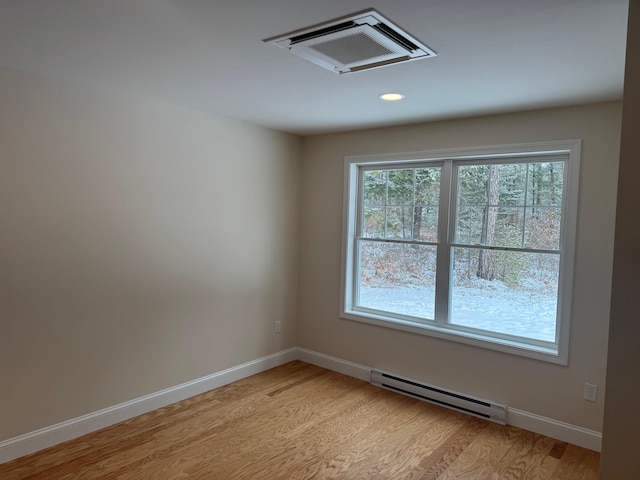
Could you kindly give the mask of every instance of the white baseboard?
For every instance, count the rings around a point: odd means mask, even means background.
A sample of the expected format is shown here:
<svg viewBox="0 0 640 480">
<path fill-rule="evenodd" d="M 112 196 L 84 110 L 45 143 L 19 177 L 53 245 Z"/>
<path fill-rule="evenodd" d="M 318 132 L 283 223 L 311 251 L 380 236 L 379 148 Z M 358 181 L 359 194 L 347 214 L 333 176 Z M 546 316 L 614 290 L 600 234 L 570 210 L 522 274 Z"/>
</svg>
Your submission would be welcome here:
<svg viewBox="0 0 640 480">
<path fill-rule="evenodd" d="M 157 392 L 141 397 L 48 427 L 0 442 L 0 464 L 61 443 L 168 405 L 219 387 L 297 359 L 299 351 L 295 347 L 191 381 Z"/>
<path fill-rule="evenodd" d="M 599 452 L 601 449 L 602 433 L 524 411 L 508 407 L 507 424 L 556 439 Z M 369 381 L 371 368 L 334 357 L 298 347 L 298 359 L 328 369 L 364 380 Z"/>
<path fill-rule="evenodd" d="M 370 380 L 371 367 L 358 364 L 307 349 L 294 347 L 289 349 L 179 385 L 48 427 L 0 442 L 0 464 L 44 449 L 185 399 L 205 392 L 297 359 L 312 364 L 366 381 Z M 602 439 L 601 433 L 517 409 L 508 408 L 507 424 L 600 452 Z"/>
<path fill-rule="evenodd" d="M 353 377 L 366 381 L 370 381 L 370 376 L 371 368 L 317 352 L 302 348 L 298 348 L 298 359 L 305 362 L 330 370 L 334 371 Z"/>
<path fill-rule="evenodd" d="M 507 417 L 507 424 L 576 445 L 599 452 L 601 451 L 602 441 L 602 434 L 599 432 L 538 415 L 517 409 L 512 408 L 508 408 Z"/>
</svg>

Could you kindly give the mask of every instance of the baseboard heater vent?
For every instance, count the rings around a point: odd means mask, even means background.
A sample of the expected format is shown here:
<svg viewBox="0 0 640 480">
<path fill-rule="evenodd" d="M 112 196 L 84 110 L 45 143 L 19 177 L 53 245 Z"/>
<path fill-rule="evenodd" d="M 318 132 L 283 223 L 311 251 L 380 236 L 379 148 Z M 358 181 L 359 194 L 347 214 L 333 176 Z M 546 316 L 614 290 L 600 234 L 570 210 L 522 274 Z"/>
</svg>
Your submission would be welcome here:
<svg viewBox="0 0 640 480">
<path fill-rule="evenodd" d="M 507 407 L 490 401 L 457 393 L 390 374 L 378 371 L 372 369 L 370 378 L 373 385 L 452 409 L 501 424 L 505 425 Z"/>
</svg>

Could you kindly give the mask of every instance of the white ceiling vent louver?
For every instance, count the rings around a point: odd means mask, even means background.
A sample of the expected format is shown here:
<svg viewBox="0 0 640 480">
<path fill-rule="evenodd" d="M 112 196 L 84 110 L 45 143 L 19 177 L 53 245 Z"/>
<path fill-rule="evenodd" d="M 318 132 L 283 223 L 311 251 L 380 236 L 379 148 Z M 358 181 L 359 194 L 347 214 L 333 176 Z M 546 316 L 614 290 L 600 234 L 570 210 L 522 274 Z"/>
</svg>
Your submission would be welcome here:
<svg viewBox="0 0 640 480">
<path fill-rule="evenodd" d="M 273 38 L 264 40 L 267 43 L 272 43 L 296 55 L 336 73 L 341 74 L 365 70 L 397 63 L 436 56 L 435 52 L 393 24 L 373 9 L 356 14 Z"/>
</svg>

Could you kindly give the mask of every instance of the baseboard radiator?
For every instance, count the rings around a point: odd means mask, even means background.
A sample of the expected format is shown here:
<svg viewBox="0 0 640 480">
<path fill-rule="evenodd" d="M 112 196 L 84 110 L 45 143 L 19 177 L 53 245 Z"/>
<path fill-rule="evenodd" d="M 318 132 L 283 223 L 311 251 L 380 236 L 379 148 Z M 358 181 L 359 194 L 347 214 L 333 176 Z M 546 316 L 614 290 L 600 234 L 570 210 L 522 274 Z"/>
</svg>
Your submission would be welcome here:
<svg viewBox="0 0 640 480">
<path fill-rule="evenodd" d="M 450 391 L 437 387 L 425 384 L 380 371 L 372 370 L 370 379 L 373 385 L 425 401 L 439 405 L 501 424 L 505 425 L 507 407 L 490 401 Z"/>
</svg>

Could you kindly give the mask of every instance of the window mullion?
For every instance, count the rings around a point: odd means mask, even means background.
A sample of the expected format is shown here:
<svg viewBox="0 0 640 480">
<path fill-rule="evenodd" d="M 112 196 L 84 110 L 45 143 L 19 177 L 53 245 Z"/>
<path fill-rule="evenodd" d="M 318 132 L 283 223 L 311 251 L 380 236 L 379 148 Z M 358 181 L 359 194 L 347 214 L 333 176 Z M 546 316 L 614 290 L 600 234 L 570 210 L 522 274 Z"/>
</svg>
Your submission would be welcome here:
<svg viewBox="0 0 640 480">
<path fill-rule="evenodd" d="M 442 167 L 440 183 L 440 191 L 438 225 L 438 241 L 436 275 L 435 310 L 435 322 L 442 325 L 448 323 L 450 299 L 449 301 L 451 253 L 450 242 L 450 233 L 452 226 L 450 219 L 452 210 L 452 185 L 453 169 L 451 160 L 446 160 Z"/>
</svg>

